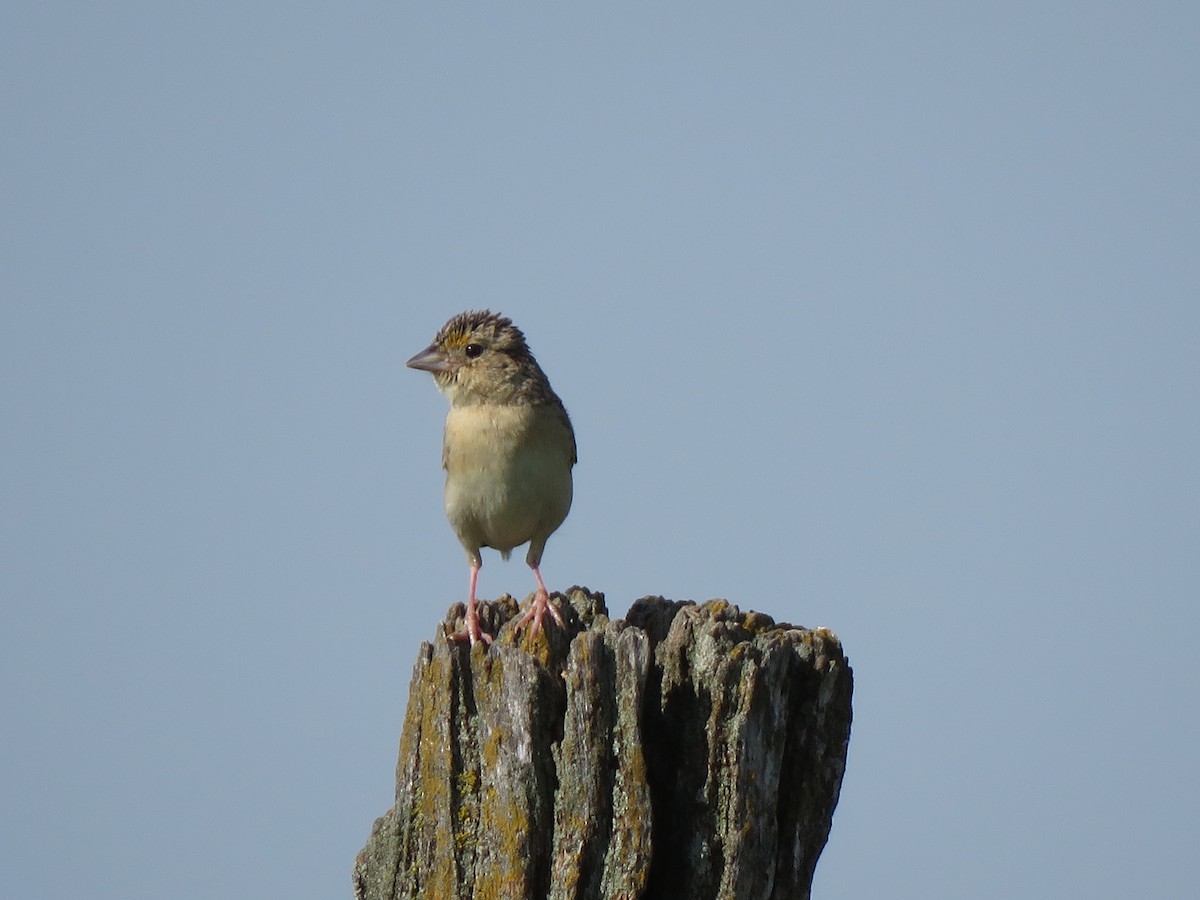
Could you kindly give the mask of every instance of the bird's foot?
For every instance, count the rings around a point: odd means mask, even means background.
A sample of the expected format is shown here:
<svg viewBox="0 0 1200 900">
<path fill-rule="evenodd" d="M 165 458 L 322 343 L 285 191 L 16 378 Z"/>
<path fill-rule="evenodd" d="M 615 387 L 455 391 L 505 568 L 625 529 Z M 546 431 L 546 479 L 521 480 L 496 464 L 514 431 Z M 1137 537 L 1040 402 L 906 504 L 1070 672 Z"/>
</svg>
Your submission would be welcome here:
<svg viewBox="0 0 1200 900">
<path fill-rule="evenodd" d="M 523 614 L 514 627 L 518 630 L 527 624 L 532 623 L 530 631 L 531 635 L 536 637 L 541 629 L 543 620 L 548 611 L 559 627 L 564 627 L 565 623 L 558 609 L 551 603 L 549 595 L 546 591 L 539 589 L 535 594 L 529 609 Z"/>
<path fill-rule="evenodd" d="M 469 641 L 471 646 L 481 642 L 489 645 L 493 642 L 493 637 L 481 629 L 477 612 L 470 604 L 466 615 L 463 629 L 449 636 L 449 640 L 459 642 Z"/>
<path fill-rule="evenodd" d="M 493 641 L 493 637 L 476 626 L 473 630 L 464 629 L 448 636 L 449 640 L 461 643 L 469 641 L 472 646 L 481 642 L 489 646 Z"/>
</svg>

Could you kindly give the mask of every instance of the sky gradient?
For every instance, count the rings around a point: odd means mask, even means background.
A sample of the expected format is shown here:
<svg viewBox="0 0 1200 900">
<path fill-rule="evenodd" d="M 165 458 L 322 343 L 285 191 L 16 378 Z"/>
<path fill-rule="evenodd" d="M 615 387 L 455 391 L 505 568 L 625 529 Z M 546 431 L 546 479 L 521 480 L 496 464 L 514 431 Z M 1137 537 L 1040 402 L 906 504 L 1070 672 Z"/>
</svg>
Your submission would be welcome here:
<svg viewBox="0 0 1200 900">
<path fill-rule="evenodd" d="M 488 306 L 515 319 L 574 418 L 579 447 L 574 510 L 548 546 L 541 568 L 552 590 L 578 583 L 606 593 L 614 617 L 644 594 L 730 602 L 840 635 L 856 674 L 855 721 L 841 803 L 813 885 L 816 898 L 1190 897 L 1196 883 L 1200 509 L 1200 6 L 1106 3 L 562 6 L 8 3 L 0 13 L 3 304 L 0 310 L 0 701 L 0 896 L 38 898 L 349 897 L 352 859 L 392 797 L 397 744 L 415 651 L 467 587 L 467 563 L 441 511 L 440 441 L 445 405 L 428 376 L 403 367 L 454 312 Z M 485 551 L 480 596 L 530 593 L 529 569 Z"/>
</svg>

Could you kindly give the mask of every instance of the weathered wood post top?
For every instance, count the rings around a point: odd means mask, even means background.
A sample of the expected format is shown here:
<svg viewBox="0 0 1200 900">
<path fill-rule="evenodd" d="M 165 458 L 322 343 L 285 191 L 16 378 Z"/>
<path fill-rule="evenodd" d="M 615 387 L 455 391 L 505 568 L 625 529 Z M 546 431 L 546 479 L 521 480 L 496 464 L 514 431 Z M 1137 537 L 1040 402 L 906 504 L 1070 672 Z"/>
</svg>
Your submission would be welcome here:
<svg viewBox="0 0 1200 900">
<path fill-rule="evenodd" d="M 623 620 L 609 620 L 602 594 L 575 587 L 556 597 L 567 625 L 533 637 L 510 627 L 518 606 L 510 596 L 480 606 L 481 618 L 496 642 L 472 647 L 438 638 L 421 646 L 413 674 L 399 752 L 395 804 L 377 822 L 353 869 L 357 900 L 505 898 L 512 900 L 669 900 L 808 898 L 817 858 L 826 843 L 843 777 L 851 723 L 852 673 L 837 637 L 829 630 L 792 627 L 717 599 L 699 605 L 650 597 L 636 601 Z M 454 605 L 446 622 L 452 631 L 461 623 L 462 604 Z"/>
</svg>

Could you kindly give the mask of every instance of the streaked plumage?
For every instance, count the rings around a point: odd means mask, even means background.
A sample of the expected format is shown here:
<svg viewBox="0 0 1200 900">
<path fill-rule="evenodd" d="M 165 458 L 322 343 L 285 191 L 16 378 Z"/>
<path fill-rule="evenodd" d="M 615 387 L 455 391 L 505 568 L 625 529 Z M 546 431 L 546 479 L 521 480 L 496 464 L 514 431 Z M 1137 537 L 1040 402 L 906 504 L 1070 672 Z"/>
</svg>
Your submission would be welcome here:
<svg viewBox="0 0 1200 900">
<path fill-rule="evenodd" d="M 560 626 L 563 618 L 551 603 L 540 572 L 540 562 L 547 539 L 564 521 L 572 501 L 572 468 L 576 461 L 575 436 L 565 408 L 530 351 L 522 332 L 507 318 L 486 310 L 461 313 L 448 321 L 427 348 L 408 361 L 407 366 L 431 372 L 439 389 L 449 397 L 450 408 L 445 425 L 442 463 L 446 473 L 445 504 L 447 518 L 466 551 L 470 567 L 470 584 L 465 629 L 455 638 L 492 641 L 479 627 L 475 596 L 483 546 L 498 549 L 505 560 L 515 547 L 529 542 L 526 559 L 538 583 L 533 602 L 516 627 L 532 622 L 535 635 L 548 611 Z"/>
</svg>

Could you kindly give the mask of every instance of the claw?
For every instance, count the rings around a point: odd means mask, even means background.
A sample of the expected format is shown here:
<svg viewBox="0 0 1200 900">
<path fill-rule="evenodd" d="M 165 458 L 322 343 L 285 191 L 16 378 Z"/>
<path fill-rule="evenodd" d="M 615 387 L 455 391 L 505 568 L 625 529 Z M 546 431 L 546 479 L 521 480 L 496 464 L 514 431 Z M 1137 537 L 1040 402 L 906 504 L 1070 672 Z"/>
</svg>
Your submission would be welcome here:
<svg viewBox="0 0 1200 900">
<path fill-rule="evenodd" d="M 478 572 L 478 566 L 472 565 L 471 572 L 470 590 L 463 629 L 449 636 L 450 640 L 460 642 L 469 640 L 471 646 L 481 642 L 490 645 L 494 638 L 482 630 L 480 626 L 475 595 Z"/>
<path fill-rule="evenodd" d="M 473 628 L 466 627 L 462 630 L 448 636 L 449 640 L 462 643 L 469 640 L 471 645 L 482 642 L 489 645 L 493 642 L 493 637 L 482 630 L 476 621 Z"/>
<path fill-rule="evenodd" d="M 564 627 L 565 623 L 558 609 L 551 603 L 549 595 L 544 589 L 539 589 L 535 594 L 529 609 L 523 614 L 514 627 L 518 630 L 527 624 L 532 623 L 530 634 L 535 637 L 541 629 L 544 617 L 548 611 L 560 628 Z"/>
</svg>

